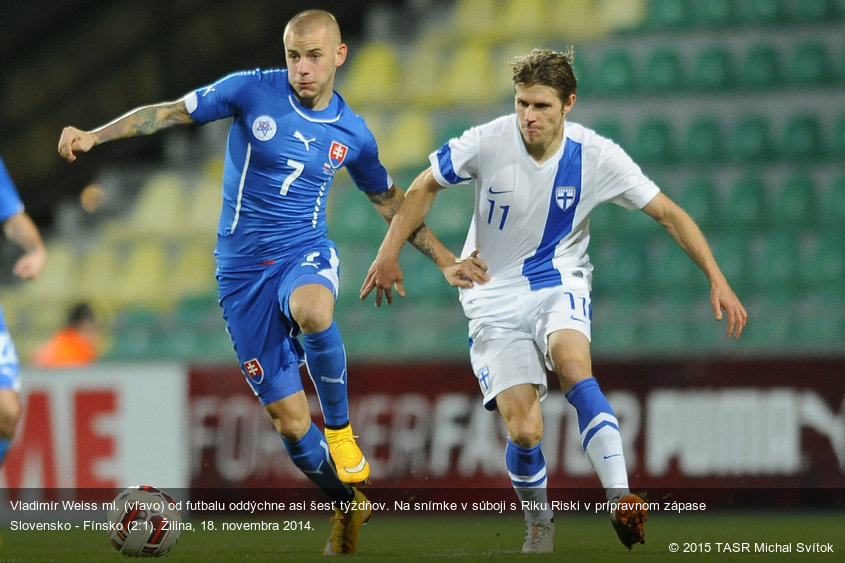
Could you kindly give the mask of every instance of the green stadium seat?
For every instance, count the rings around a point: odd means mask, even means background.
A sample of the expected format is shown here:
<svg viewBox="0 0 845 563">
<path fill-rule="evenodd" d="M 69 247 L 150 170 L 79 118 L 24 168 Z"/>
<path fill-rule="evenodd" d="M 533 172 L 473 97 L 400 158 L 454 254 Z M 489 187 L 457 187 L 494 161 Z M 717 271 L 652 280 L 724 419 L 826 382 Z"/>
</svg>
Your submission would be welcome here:
<svg viewBox="0 0 845 563">
<path fill-rule="evenodd" d="M 821 211 L 822 221 L 826 228 L 831 229 L 845 230 L 845 225 L 843 225 L 843 218 L 845 218 L 845 173 L 840 173 L 833 177 L 828 188 L 821 199 Z"/>
<path fill-rule="evenodd" d="M 685 159 L 700 164 L 709 164 L 718 160 L 724 156 L 724 145 L 720 121 L 713 115 L 707 114 L 695 117 L 690 123 L 686 131 L 684 144 L 682 152 Z"/>
<path fill-rule="evenodd" d="M 357 301 L 359 296 L 361 286 L 365 278 L 370 265 L 375 257 L 379 243 L 375 241 L 371 244 L 345 240 L 341 237 L 337 237 L 336 244 L 340 262 L 340 271 L 339 292 L 338 303 L 345 306 L 347 300 Z"/>
<path fill-rule="evenodd" d="M 838 289 L 845 299 L 845 290 L 841 289 L 845 278 L 845 230 L 822 230 L 814 235 L 806 251 L 801 254 L 802 277 L 816 290 L 833 287 Z"/>
<path fill-rule="evenodd" d="M 648 251 L 648 284 L 643 289 L 660 295 L 669 292 L 686 294 L 690 292 L 704 291 L 708 290 L 706 278 L 696 264 L 675 242 L 672 238 L 665 233 L 658 233 L 659 235 L 652 238 Z"/>
<path fill-rule="evenodd" d="M 595 78 L 596 68 L 589 53 L 578 51 L 574 62 L 572 65 L 577 82 L 577 92 L 579 96 L 586 94 L 591 95 L 596 89 Z"/>
<path fill-rule="evenodd" d="M 687 27 L 690 23 L 690 14 L 686 0 L 652 0 L 648 3 L 645 24 L 648 28 L 656 30 L 677 29 Z"/>
<path fill-rule="evenodd" d="M 717 200 L 717 189 L 712 179 L 704 175 L 694 175 L 687 180 L 677 194 L 669 194 L 695 221 L 703 230 L 719 221 L 719 208 Z"/>
<path fill-rule="evenodd" d="M 758 290 L 767 290 L 773 288 L 787 288 L 798 284 L 800 270 L 799 265 L 799 232 L 791 229 L 782 229 L 774 233 L 768 233 L 754 241 L 752 245 L 750 265 L 750 273 L 752 281 Z"/>
<path fill-rule="evenodd" d="M 128 307 L 118 311 L 115 315 L 111 330 L 112 334 L 112 342 L 104 355 L 107 359 L 126 360 L 138 359 L 149 360 L 156 357 L 157 353 L 152 347 L 153 334 L 161 331 L 159 316 L 155 311 L 141 307 Z"/>
<path fill-rule="evenodd" d="M 801 0 L 789 3 L 789 14 L 794 21 L 803 22 L 825 22 L 832 15 L 829 0 Z"/>
<path fill-rule="evenodd" d="M 825 43 L 820 40 L 807 40 L 794 47 L 789 62 L 789 67 L 786 74 L 795 86 L 804 87 L 833 83 L 836 73 L 831 56 Z"/>
<path fill-rule="evenodd" d="M 733 64 L 730 52 L 721 45 L 712 45 L 704 48 L 697 54 L 693 62 L 692 69 L 689 75 L 689 81 L 694 88 L 704 91 L 720 90 L 733 87 L 735 83 Z"/>
<path fill-rule="evenodd" d="M 841 351 L 842 343 L 845 339 L 845 309 L 841 306 L 845 299 L 845 294 L 834 288 L 817 288 L 813 291 L 801 296 L 800 303 L 797 328 L 795 336 L 802 352 L 837 354 Z"/>
<path fill-rule="evenodd" d="M 589 220 L 591 235 L 595 241 L 596 237 L 603 239 L 611 239 L 619 234 L 619 226 L 622 220 L 622 216 L 629 212 L 619 206 L 612 204 L 598 205 L 591 213 Z"/>
<path fill-rule="evenodd" d="M 614 49 L 603 54 L 599 63 L 598 70 L 593 79 L 596 93 L 605 95 L 628 95 L 636 89 L 637 84 L 633 60 L 629 52 L 619 49 Z"/>
<path fill-rule="evenodd" d="M 784 80 L 781 68 L 779 53 L 773 45 L 769 43 L 753 45 L 746 53 L 741 69 L 740 78 L 742 85 L 748 88 L 757 89 L 778 87 Z"/>
<path fill-rule="evenodd" d="M 649 53 L 646 60 L 641 78 L 641 90 L 649 92 L 671 93 L 682 91 L 685 87 L 683 63 L 677 50 L 671 47 L 667 48 L 661 46 Z"/>
<path fill-rule="evenodd" d="M 616 295 L 622 293 L 643 291 L 646 278 L 647 258 L 646 251 L 647 237 L 635 237 L 604 236 L 598 245 L 593 245 L 590 252 L 591 260 L 594 265 L 594 286 L 596 290 L 609 294 Z"/>
<path fill-rule="evenodd" d="M 782 0 L 745 0 L 736 3 L 741 17 L 745 24 L 751 26 L 762 26 L 776 24 L 783 21 L 785 15 L 783 9 Z"/>
<path fill-rule="evenodd" d="M 329 197 L 327 213 L 329 225 L 329 236 L 336 240 L 341 239 L 357 241 L 380 241 L 386 232 L 387 225 L 364 193 L 362 192 L 351 182 L 343 182 L 333 186 Z"/>
<path fill-rule="evenodd" d="M 693 14 L 693 19 L 698 27 L 716 29 L 723 29 L 727 27 L 731 27 L 737 24 L 736 11 L 733 5 L 733 0 L 708 0 L 704 2 L 696 2 L 692 4 Z"/>
<path fill-rule="evenodd" d="M 746 300 L 746 309 L 751 317 L 748 324 L 742 334 L 743 346 L 763 352 L 776 352 L 782 355 L 796 352 L 795 336 L 798 329 L 796 319 L 795 303 L 799 295 L 789 286 L 778 291 L 771 289 L 764 293 L 756 294 L 754 298 Z"/>
<path fill-rule="evenodd" d="M 773 159 L 776 155 L 771 137 L 770 124 L 765 115 L 753 113 L 741 116 L 734 124 L 733 134 L 730 143 L 731 156 L 740 163 L 746 163 L 750 161 L 760 161 Z"/>
<path fill-rule="evenodd" d="M 407 291 L 414 296 L 414 301 L 418 303 L 442 303 L 451 306 L 455 305 L 457 297 L 457 290 L 449 285 L 442 273 L 431 260 L 409 245 L 405 245 L 400 255 L 400 264 L 404 277 L 404 284 Z"/>
<path fill-rule="evenodd" d="M 822 127 L 818 117 L 814 114 L 799 113 L 788 117 L 784 130 L 780 151 L 781 155 L 787 159 L 793 159 L 803 162 L 810 159 L 818 159 L 823 157 L 826 149 L 822 131 Z"/>
<path fill-rule="evenodd" d="M 797 227 L 814 223 L 818 217 L 817 190 L 813 177 L 804 172 L 796 172 L 786 177 L 777 189 L 770 189 L 767 194 L 768 208 L 768 216 L 771 222 L 776 225 L 790 227 Z"/>
<path fill-rule="evenodd" d="M 758 228 L 766 223 L 766 184 L 764 180 L 758 173 L 749 172 L 735 180 L 727 192 L 724 200 L 720 207 L 722 211 L 721 215 L 724 227 L 741 230 L 747 234 L 749 228 Z"/>
<path fill-rule="evenodd" d="M 462 244 L 468 231 L 473 211 L 475 193 L 471 185 L 457 185 L 441 191 L 437 195 L 425 221 L 435 234 L 456 254 L 460 252 Z"/>
<path fill-rule="evenodd" d="M 673 316 L 673 310 L 666 307 L 651 305 L 650 309 L 656 318 L 644 323 L 638 335 L 638 348 L 640 352 L 648 355 L 677 356 L 690 345 L 689 324 L 684 317 Z"/>
<path fill-rule="evenodd" d="M 619 118 L 615 116 L 609 116 L 605 115 L 600 117 L 590 125 L 598 134 L 612 140 L 624 148 L 626 145 L 626 137 L 623 124 Z"/>
<path fill-rule="evenodd" d="M 636 142 L 631 145 L 630 151 L 635 160 L 645 163 L 658 162 L 673 162 L 676 157 L 672 128 L 669 122 L 662 118 L 646 118 L 639 126 L 637 130 Z"/>
<path fill-rule="evenodd" d="M 625 293 L 620 292 L 607 295 L 594 292 L 593 313 L 592 345 L 594 356 L 626 356 L 641 352 L 638 348 L 638 336 L 641 332 L 644 322 L 642 318 L 648 306 L 639 293 L 634 291 Z"/>
<path fill-rule="evenodd" d="M 827 148 L 827 153 L 834 159 L 841 159 L 845 158 L 845 112 L 836 118 L 833 124 L 833 128 Z"/>
</svg>

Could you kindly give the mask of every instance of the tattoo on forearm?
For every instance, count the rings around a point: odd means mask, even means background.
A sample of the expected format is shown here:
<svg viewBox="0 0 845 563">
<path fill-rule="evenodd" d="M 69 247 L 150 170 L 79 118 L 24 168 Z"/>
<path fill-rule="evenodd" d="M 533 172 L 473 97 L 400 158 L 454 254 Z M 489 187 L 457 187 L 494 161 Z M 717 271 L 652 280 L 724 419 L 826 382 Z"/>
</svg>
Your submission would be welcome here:
<svg viewBox="0 0 845 563">
<path fill-rule="evenodd" d="M 408 239 L 414 247 L 436 264 L 437 264 L 436 255 L 430 241 L 433 235 L 426 225 L 422 224 Z"/>
<path fill-rule="evenodd" d="M 148 135 L 175 124 L 190 122 L 190 115 L 180 110 L 175 104 L 142 107 L 126 115 L 103 127 L 97 134 L 101 141 L 144 135 Z"/>
<path fill-rule="evenodd" d="M 430 240 L 435 236 L 423 222 L 407 239 L 414 247 L 436 264 L 437 264 L 436 254 Z M 367 194 L 371 202 L 376 205 L 392 200 L 385 219 L 389 223 L 395 216 L 404 200 L 404 194 L 397 198 L 396 187 L 392 188 L 382 192 Z"/>
</svg>

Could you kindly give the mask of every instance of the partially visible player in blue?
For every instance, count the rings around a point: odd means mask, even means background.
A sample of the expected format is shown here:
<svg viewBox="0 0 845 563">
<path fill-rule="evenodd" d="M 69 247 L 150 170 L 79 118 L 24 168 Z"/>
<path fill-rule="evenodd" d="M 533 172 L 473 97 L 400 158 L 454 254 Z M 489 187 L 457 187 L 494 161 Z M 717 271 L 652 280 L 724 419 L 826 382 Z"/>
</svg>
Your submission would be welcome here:
<svg viewBox="0 0 845 563">
<path fill-rule="evenodd" d="M 385 220 L 390 220 L 404 197 L 378 159 L 377 144 L 362 118 L 354 114 L 333 87 L 336 72 L 348 56 L 335 18 L 326 11 L 310 10 L 295 15 L 284 29 L 287 69 L 257 70 L 234 73 L 174 101 L 139 108 L 89 133 L 69 126 L 63 130 L 57 150 L 72 163 L 76 152 L 84 152 L 105 141 L 152 133 L 175 125 L 207 122 L 232 117 L 224 165 L 223 196 L 216 253 L 220 302 L 242 371 L 271 418 L 296 466 L 334 501 L 363 500 L 363 495 L 353 485 L 367 480 L 370 468 L 354 439 L 348 416 L 346 359 L 343 344 L 333 316 L 338 287 L 339 260 L 334 243 L 327 238 L 326 201 L 334 174 L 344 165 L 359 189 L 368 197 Z M 371 514 L 363 509 L 346 513 L 337 510 L 335 527 L 325 551 L 354 553 L 359 527 Z M 326 425 L 326 439 L 312 422 L 298 367 L 304 359 L 317 392 Z M 456 258 L 424 228 L 412 235 L 410 242 L 438 263 Z"/>
<path fill-rule="evenodd" d="M 41 273 L 46 262 L 47 254 L 38 228 L 27 213 L 2 159 L 0 159 L 0 218 L 6 238 L 19 247 L 24 253 L 16 261 L 13 267 L 13 274 L 24 280 L 33 279 Z M 20 387 L 19 360 L 15 347 L 8 330 L 2 310 L 0 308 L 0 465 L 1 467 L 14 437 L 15 429 L 21 413 L 21 407 L 18 395 Z"/>
</svg>

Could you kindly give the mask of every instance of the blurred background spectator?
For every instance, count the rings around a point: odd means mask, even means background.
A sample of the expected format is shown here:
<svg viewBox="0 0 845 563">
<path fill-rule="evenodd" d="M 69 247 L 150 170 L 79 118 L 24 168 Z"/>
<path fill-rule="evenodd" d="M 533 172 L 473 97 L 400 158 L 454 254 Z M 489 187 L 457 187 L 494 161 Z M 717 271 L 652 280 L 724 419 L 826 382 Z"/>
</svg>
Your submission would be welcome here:
<svg viewBox="0 0 845 563">
<path fill-rule="evenodd" d="M 45 368 L 81 367 L 92 363 L 99 357 L 99 327 L 93 310 L 87 302 L 81 302 L 72 306 L 68 312 L 65 325 L 57 332 L 43 345 L 37 349 L 32 362 L 36 367 Z"/>
</svg>

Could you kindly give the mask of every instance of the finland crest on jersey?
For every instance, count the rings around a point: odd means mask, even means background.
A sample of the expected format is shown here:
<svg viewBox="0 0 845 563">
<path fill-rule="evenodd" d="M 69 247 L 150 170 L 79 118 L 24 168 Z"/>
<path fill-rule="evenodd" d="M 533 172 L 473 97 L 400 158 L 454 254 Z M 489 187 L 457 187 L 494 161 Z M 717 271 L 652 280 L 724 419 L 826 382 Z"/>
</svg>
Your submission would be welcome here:
<svg viewBox="0 0 845 563">
<path fill-rule="evenodd" d="M 568 210 L 576 200 L 577 188 L 573 186 L 559 186 L 556 188 L 555 199 L 558 207 L 564 211 Z"/>
</svg>

